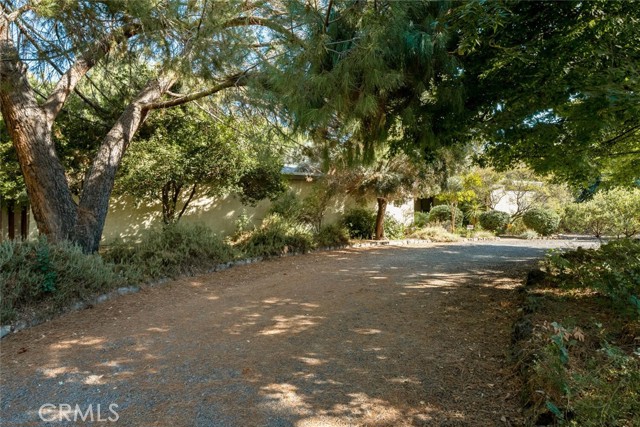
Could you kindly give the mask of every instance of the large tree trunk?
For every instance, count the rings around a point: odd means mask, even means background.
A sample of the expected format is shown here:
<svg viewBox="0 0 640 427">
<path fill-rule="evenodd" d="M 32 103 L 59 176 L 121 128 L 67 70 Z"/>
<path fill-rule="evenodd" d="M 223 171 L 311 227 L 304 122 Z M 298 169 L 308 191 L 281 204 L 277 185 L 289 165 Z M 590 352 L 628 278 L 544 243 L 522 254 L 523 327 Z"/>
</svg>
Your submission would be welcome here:
<svg viewBox="0 0 640 427">
<path fill-rule="evenodd" d="M 53 118 L 45 109 L 39 106 L 27 79 L 26 66 L 19 61 L 18 54 L 9 35 L 5 33 L 6 29 L 0 24 L 0 29 L 3 33 L 0 38 L 0 103 L 0 108 L 18 157 L 35 220 L 40 231 L 54 241 L 60 241 L 69 238 L 78 215 L 66 178 L 63 167 L 57 156 L 51 134 Z"/>
<path fill-rule="evenodd" d="M 387 199 L 383 198 L 377 198 L 378 209 L 377 213 L 375 229 L 375 240 L 381 240 L 385 238 L 384 231 L 384 220 L 387 204 Z"/>
<path fill-rule="evenodd" d="M 63 78 L 47 101 L 41 107 L 37 102 L 34 92 L 28 82 L 26 65 L 21 62 L 8 30 L 8 22 L 0 20 L 0 108 L 15 148 L 24 178 L 30 202 L 39 232 L 45 235 L 52 241 L 57 242 L 69 239 L 79 245 L 87 252 L 94 252 L 98 250 L 117 169 L 128 146 L 136 132 L 147 116 L 146 104 L 158 101 L 176 79 L 172 76 L 166 76 L 150 82 L 129 105 L 103 140 L 85 179 L 79 205 L 74 202 L 62 165 L 57 156 L 52 137 L 52 124 L 70 92 L 87 68 L 84 63 L 71 69 Z"/>
</svg>

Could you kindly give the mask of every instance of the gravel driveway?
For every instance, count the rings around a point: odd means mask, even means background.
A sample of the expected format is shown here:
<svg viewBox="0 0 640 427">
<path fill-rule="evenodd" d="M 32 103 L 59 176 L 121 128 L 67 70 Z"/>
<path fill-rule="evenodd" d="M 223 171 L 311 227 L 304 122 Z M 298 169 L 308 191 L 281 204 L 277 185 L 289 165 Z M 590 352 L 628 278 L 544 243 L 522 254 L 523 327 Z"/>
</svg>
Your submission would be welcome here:
<svg viewBox="0 0 640 427">
<path fill-rule="evenodd" d="M 202 276 L 178 280 L 77 312 L 5 338 L 1 343 L 1 426 L 74 425 L 73 420 L 90 425 L 90 415 L 98 425 L 146 426 L 298 426 L 490 426 L 519 424 L 518 385 L 508 362 L 511 325 L 516 315 L 515 290 L 527 269 L 550 247 L 574 246 L 585 242 L 504 240 L 492 242 L 354 249 L 283 258 Z"/>
</svg>

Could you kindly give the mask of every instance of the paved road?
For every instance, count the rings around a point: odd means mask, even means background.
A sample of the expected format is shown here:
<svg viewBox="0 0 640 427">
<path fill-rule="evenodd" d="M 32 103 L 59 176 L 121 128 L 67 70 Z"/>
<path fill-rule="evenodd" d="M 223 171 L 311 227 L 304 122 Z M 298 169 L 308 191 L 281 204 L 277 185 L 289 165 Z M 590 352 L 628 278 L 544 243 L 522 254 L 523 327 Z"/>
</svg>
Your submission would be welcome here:
<svg viewBox="0 0 640 427">
<path fill-rule="evenodd" d="M 193 278 L 183 279 L 113 300 L 89 310 L 73 313 L 11 336 L 1 341 L 2 391 L 0 426 L 73 425 L 64 418 L 114 420 L 100 424 L 131 426 L 300 426 L 472 426 L 519 425 L 518 388 L 507 359 L 511 325 L 516 313 L 514 290 L 527 270 L 549 247 L 567 247 L 581 242 L 504 240 L 493 242 L 355 249 L 289 257 Z M 46 424 L 39 418 L 63 420 Z"/>
</svg>

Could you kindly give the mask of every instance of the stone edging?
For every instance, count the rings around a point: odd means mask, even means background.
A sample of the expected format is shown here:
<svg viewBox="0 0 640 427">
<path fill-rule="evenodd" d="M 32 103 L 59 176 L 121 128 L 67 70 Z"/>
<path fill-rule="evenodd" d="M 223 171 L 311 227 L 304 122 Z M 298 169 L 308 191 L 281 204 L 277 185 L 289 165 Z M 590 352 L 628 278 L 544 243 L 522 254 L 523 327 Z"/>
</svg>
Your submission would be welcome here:
<svg viewBox="0 0 640 427">
<path fill-rule="evenodd" d="M 11 325 L 4 325 L 0 327 L 0 339 L 12 333 L 16 333 L 22 330 L 44 323 L 61 314 L 70 312 L 83 310 L 105 302 L 119 296 L 137 293 L 144 287 L 152 287 L 161 285 L 173 279 L 166 277 L 139 285 L 135 285 L 126 287 L 122 287 L 101 295 L 95 297 L 85 301 L 78 301 L 62 312 L 50 318 L 36 319 L 29 321 L 19 321 Z M 352 248 L 360 248 L 380 246 L 402 246 L 414 244 L 435 243 L 440 242 L 433 242 L 429 239 L 402 239 L 400 240 L 376 241 L 369 241 L 337 246 L 324 247 L 310 251 L 306 253 L 315 253 Z M 266 257 L 255 257 L 218 264 L 213 267 L 198 274 L 207 274 L 228 269 L 237 266 L 241 266 L 263 261 Z M 492 240 L 500 240 L 499 236 L 494 238 L 462 238 L 457 242 L 441 242 L 444 243 L 453 243 Z M 303 255 L 305 253 L 292 252 L 281 255 L 283 257 Z"/>
</svg>

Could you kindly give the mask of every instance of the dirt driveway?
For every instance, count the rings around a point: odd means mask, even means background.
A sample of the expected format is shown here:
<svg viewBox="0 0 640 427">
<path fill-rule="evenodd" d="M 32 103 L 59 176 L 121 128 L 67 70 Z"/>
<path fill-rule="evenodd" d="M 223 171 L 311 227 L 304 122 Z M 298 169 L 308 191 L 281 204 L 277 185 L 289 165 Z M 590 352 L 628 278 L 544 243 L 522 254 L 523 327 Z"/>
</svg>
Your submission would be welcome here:
<svg viewBox="0 0 640 427">
<path fill-rule="evenodd" d="M 99 425 L 146 426 L 297 426 L 490 426 L 519 424 L 517 385 L 508 366 L 510 328 L 515 315 L 515 288 L 526 269 L 549 247 L 570 245 L 565 241 L 502 241 L 493 242 L 355 249 L 284 258 L 174 282 L 113 300 L 86 311 L 73 313 L 2 340 L 0 426 L 71 425 L 64 417 L 89 420 L 90 414 Z M 45 424 L 40 417 L 64 420 Z"/>
</svg>

